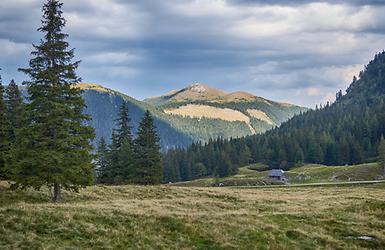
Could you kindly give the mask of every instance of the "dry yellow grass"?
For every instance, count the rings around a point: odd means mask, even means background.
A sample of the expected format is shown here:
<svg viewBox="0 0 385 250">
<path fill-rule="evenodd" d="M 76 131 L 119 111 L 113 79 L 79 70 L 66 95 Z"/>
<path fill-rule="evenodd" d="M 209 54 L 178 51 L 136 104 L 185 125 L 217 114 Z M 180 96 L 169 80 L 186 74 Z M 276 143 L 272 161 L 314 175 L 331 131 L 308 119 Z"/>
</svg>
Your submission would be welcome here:
<svg viewBox="0 0 385 250">
<path fill-rule="evenodd" d="M 243 122 L 247 124 L 251 132 L 254 134 L 256 133 L 255 129 L 251 126 L 250 122 L 250 118 L 241 112 L 239 111 L 227 108 L 219 108 L 211 106 L 206 105 L 188 104 L 189 105 L 184 105 L 177 108 L 169 109 L 165 109 L 164 112 L 168 114 L 184 116 L 184 117 L 199 118 L 219 119 L 221 120 L 233 122 L 234 121 L 238 121 Z"/>
<path fill-rule="evenodd" d="M 23 247 L 53 249 L 75 248 L 144 249 L 293 249 L 306 248 L 351 249 L 372 248 L 383 249 L 385 245 L 385 185 L 371 185 L 373 186 L 349 187 L 262 189 L 196 188 L 165 186 L 146 187 L 136 186 L 109 187 L 101 186 L 90 187 L 77 194 L 65 193 L 66 203 L 57 205 L 51 204 L 46 191 L 12 192 L 0 186 L 0 246 L 11 249 Z M 360 240 L 359 236 L 370 236 L 372 240 Z"/>
<path fill-rule="evenodd" d="M 266 113 L 260 110 L 256 109 L 247 109 L 247 112 L 253 117 L 266 122 L 271 125 L 276 125 Z"/>
<path fill-rule="evenodd" d="M 234 92 L 226 95 L 223 97 L 222 98 L 223 101 L 230 102 L 247 101 L 255 101 L 256 99 L 256 97 L 255 96 L 251 94 L 246 92 L 238 91 L 239 92 Z"/>
<path fill-rule="evenodd" d="M 170 114 L 190 117 L 193 118 L 201 118 L 203 117 L 213 119 L 219 119 L 227 121 L 239 121 L 249 123 L 250 121 L 249 117 L 239 111 L 227 108 L 219 108 L 211 106 L 205 105 L 188 104 L 177 108 L 169 109 L 164 110 L 165 113 Z"/>
<path fill-rule="evenodd" d="M 80 83 L 76 85 L 76 87 L 81 89 L 84 90 L 94 90 L 100 92 L 105 92 L 107 93 L 111 91 L 98 84 L 86 83 Z"/>
</svg>

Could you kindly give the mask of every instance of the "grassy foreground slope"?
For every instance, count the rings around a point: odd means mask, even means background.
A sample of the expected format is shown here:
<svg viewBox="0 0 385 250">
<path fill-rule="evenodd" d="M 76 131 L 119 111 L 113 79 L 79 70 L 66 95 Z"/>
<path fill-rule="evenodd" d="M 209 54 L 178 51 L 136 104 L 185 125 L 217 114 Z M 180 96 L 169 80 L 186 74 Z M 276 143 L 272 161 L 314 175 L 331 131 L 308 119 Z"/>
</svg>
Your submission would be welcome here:
<svg viewBox="0 0 385 250">
<path fill-rule="evenodd" d="M 359 249 L 364 248 L 385 249 L 385 185 L 381 184 L 355 187 L 345 187 L 273 189 L 190 188 L 165 186 L 147 187 L 132 186 L 110 187 L 100 186 L 90 187 L 78 194 L 65 193 L 66 203 L 58 205 L 50 204 L 46 190 L 40 191 L 10 191 L 5 184 L 0 184 L 0 245 L 2 249 L 26 248 L 31 249 L 86 249 L 250 249 L 271 249 L 326 248 Z"/>
</svg>

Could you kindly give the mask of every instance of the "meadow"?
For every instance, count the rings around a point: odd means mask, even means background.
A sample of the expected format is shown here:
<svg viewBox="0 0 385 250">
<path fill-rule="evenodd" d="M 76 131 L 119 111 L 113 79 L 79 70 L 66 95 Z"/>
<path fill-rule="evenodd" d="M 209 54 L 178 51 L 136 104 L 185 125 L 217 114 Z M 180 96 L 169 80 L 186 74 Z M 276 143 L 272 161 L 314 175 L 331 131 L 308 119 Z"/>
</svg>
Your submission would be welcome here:
<svg viewBox="0 0 385 250">
<path fill-rule="evenodd" d="M 78 193 L 64 192 L 65 203 L 59 204 L 51 204 L 48 190 L 11 191 L 6 183 L 0 183 L 0 249 L 7 249 L 238 249 L 385 249 L 385 184 L 375 184 L 362 186 L 282 188 L 250 188 L 244 189 L 224 187 L 182 187 L 165 185 L 157 186 L 95 186 L 87 188 Z"/>
<path fill-rule="evenodd" d="M 285 172 L 285 175 L 288 179 L 288 183 L 291 184 L 334 183 L 361 181 L 371 181 L 384 180 L 384 170 L 376 163 L 368 163 L 364 164 L 345 166 L 328 166 L 317 164 L 306 164 L 303 166 L 297 167 Z M 221 178 L 205 178 L 173 184 L 179 186 L 189 186 L 204 187 L 217 186 L 220 184 L 226 186 L 257 186 L 270 185 L 269 181 L 266 180 L 269 171 L 268 166 L 258 163 L 239 168 L 237 175 Z"/>
</svg>

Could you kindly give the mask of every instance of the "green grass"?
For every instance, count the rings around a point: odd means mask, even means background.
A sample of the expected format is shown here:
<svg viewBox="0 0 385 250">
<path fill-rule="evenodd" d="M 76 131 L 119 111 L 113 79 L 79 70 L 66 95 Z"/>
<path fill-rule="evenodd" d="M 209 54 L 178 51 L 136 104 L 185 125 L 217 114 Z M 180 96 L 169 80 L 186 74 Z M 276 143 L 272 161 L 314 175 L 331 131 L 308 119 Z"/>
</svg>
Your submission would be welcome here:
<svg viewBox="0 0 385 250">
<path fill-rule="evenodd" d="M 293 183 L 300 183 L 323 182 L 350 181 L 362 181 L 377 180 L 383 178 L 383 169 L 375 163 L 368 163 L 370 164 L 365 164 L 350 166 L 334 166 L 330 167 L 321 165 L 309 165 L 293 169 L 287 173 Z"/>
<path fill-rule="evenodd" d="M 369 163 L 364 164 L 349 166 L 328 166 L 313 164 L 308 164 L 304 166 L 291 169 L 284 174 L 289 178 L 289 184 L 331 183 L 357 181 L 384 180 L 383 169 L 376 163 Z M 269 171 L 266 170 L 267 166 L 259 163 L 239 168 L 238 173 L 233 176 L 218 179 L 212 178 L 207 178 L 195 180 L 187 182 L 177 183 L 174 185 L 183 186 L 214 186 L 220 183 L 230 186 L 246 186 L 265 185 L 268 183 L 266 180 Z"/>
<path fill-rule="evenodd" d="M 317 248 L 338 249 L 385 249 L 385 184 L 351 187 L 290 188 L 270 189 L 246 189 L 158 186 L 151 187 L 129 186 L 114 187 L 98 186 L 90 187 L 78 193 L 65 193 L 65 203 L 56 205 L 49 203 L 50 198 L 47 190 L 37 191 L 11 191 L 4 183 L 0 185 L 0 249 L 7 249 L 313 249 Z M 373 237 L 373 241 L 359 240 L 360 235 Z"/>
</svg>

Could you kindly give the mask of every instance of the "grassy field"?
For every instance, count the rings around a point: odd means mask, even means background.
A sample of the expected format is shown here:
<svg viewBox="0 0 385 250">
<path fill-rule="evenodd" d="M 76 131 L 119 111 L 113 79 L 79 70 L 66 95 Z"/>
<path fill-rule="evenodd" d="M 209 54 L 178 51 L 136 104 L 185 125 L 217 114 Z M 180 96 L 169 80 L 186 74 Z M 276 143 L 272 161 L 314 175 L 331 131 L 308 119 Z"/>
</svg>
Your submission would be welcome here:
<svg viewBox="0 0 385 250">
<path fill-rule="evenodd" d="M 377 163 L 368 163 L 366 164 L 347 166 L 327 166 L 314 164 L 310 164 L 300 167 L 294 168 L 286 172 L 286 175 L 289 179 L 289 184 L 320 183 L 318 182 L 329 183 L 333 183 L 353 181 L 361 181 L 382 180 L 384 179 L 383 170 Z M 266 185 L 266 178 L 268 175 L 267 166 L 260 164 L 255 164 L 249 166 L 243 167 L 239 169 L 238 174 L 230 177 L 222 178 L 207 178 L 181 183 L 177 183 L 174 185 L 183 186 L 214 186 L 219 183 L 223 183 L 227 186 L 245 186 Z"/>
<path fill-rule="evenodd" d="M 64 192 L 66 202 L 58 205 L 51 204 L 47 190 L 37 191 L 10 191 L 4 182 L 0 186 L 0 249 L 7 249 L 237 249 L 312 249 L 316 248 L 337 249 L 359 249 L 363 248 L 378 249 L 385 249 L 385 184 L 351 187 L 291 188 L 269 189 L 248 189 L 162 186 L 149 187 L 129 186 L 114 187 L 96 186 L 88 188 L 76 194 Z"/>
</svg>

